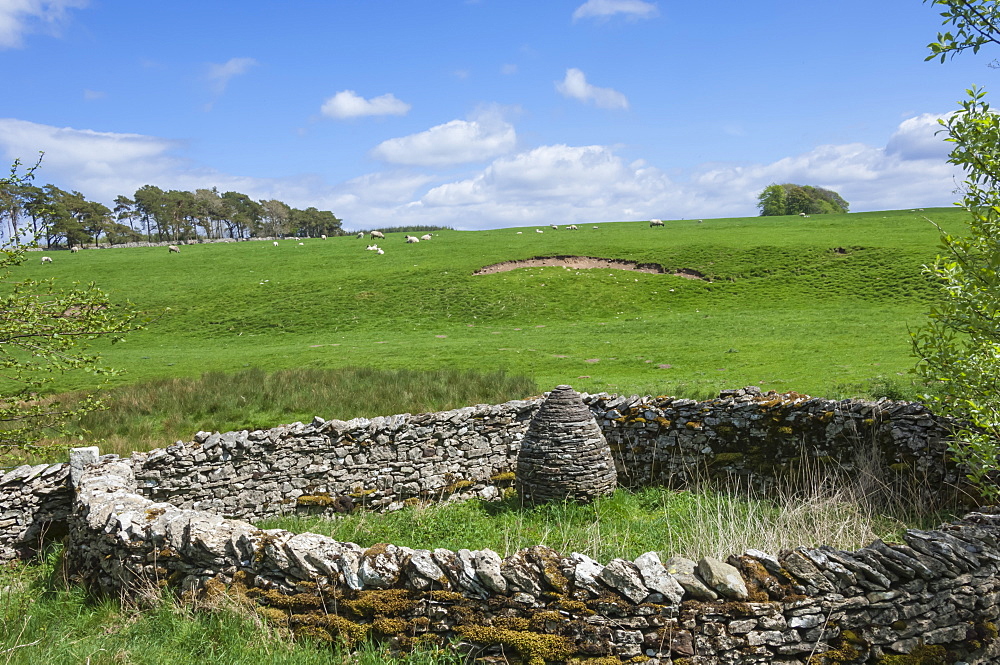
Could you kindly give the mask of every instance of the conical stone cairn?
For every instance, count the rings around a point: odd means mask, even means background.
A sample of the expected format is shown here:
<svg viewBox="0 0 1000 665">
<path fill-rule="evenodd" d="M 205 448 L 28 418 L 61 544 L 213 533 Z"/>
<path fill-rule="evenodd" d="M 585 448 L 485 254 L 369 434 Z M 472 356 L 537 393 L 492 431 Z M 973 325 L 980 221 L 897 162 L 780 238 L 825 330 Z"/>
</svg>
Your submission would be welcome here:
<svg viewBox="0 0 1000 665">
<path fill-rule="evenodd" d="M 523 438 L 517 459 L 515 483 L 516 490 L 524 503 L 533 504 L 571 499 L 583 503 L 589 503 L 598 497 L 612 493 L 617 485 L 617 474 L 609 445 L 589 408 L 583 402 L 579 394 L 567 385 L 559 385 L 552 391 L 533 417 Z"/>
</svg>

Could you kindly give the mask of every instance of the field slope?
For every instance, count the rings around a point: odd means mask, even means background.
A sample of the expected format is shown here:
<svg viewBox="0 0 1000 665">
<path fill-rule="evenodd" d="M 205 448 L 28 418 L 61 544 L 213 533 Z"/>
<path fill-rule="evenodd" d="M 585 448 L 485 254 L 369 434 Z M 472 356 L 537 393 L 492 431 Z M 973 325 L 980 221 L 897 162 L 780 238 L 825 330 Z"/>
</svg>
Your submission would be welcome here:
<svg viewBox="0 0 1000 665">
<path fill-rule="evenodd" d="M 54 263 L 41 266 L 36 253 L 14 271 L 13 279 L 54 275 L 63 283 L 95 281 L 119 300 L 128 299 L 158 319 L 124 344 L 100 349 L 110 364 L 128 370 L 122 381 L 258 368 L 369 366 L 378 368 L 503 370 L 532 377 L 544 389 L 565 382 L 582 391 L 705 394 L 720 388 L 756 384 L 763 388 L 831 396 L 888 379 L 908 384 L 909 354 L 907 327 L 919 324 L 934 290 L 919 270 L 937 254 L 937 232 L 928 218 L 954 232 L 962 232 L 964 212 L 943 208 L 817 216 L 667 221 L 662 229 L 641 221 L 582 225 L 578 231 L 545 227 L 467 232 L 445 231 L 420 244 L 406 244 L 399 233 L 379 242 L 386 254 L 364 251 L 369 241 L 350 237 L 262 242 L 183 246 L 179 255 L 157 248 L 48 252 Z M 594 257 L 662 266 L 663 275 L 606 268 L 533 267 L 476 276 L 475 271 L 495 263 L 553 256 Z M 63 377 L 56 389 L 87 388 L 91 377 Z"/>
</svg>

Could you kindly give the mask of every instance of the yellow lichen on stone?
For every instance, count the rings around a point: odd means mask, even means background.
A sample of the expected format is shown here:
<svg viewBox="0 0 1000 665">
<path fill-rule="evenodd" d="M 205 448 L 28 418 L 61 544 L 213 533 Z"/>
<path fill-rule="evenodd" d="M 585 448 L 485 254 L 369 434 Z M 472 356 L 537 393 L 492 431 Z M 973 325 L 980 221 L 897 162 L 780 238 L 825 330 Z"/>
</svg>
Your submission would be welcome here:
<svg viewBox="0 0 1000 665">
<path fill-rule="evenodd" d="M 343 599 L 339 602 L 357 615 L 370 618 L 376 616 L 391 617 L 410 612 L 418 602 L 408 597 L 408 591 L 404 589 L 389 589 L 387 590 L 371 590 L 358 592 L 358 597 L 352 600 Z"/>
<path fill-rule="evenodd" d="M 944 647 L 940 645 L 923 645 L 916 648 L 908 654 L 896 655 L 882 655 L 877 662 L 879 665 L 950 665 L 950 660 Z"/>
<path fill-rule="evenodd" d="M 327 493 L 316 493 L 311 495 L 304 495 L 297 497 L 296 501 L 297 505 L 308 506 L 316 506 L 327 507 L 335 504 L 336 500 Z"/>
<path fill-rule="evenodd" d="M 486 645 L 500 644 L 514 648 L 526 665 L 544 665 L 548 661 L 566 660 L 574 651 L 573 645 L 565 637 L 524 631 L 516 631 L 486 626 L 460 626 L 455 629 L 460 636 L 473 642 Z"/>
</svg>

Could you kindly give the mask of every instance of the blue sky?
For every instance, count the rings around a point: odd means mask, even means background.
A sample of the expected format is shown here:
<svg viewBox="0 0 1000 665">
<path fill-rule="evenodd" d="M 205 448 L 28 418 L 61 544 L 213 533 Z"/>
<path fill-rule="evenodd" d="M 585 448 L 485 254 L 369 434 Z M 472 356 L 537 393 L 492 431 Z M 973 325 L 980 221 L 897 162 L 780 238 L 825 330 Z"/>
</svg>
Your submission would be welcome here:
<svg viewBox="0 0 1000 665">
<path fill-rule="evenodd" d="M 937 119 L 952 111 L 972 84 L 990 86 L 998 73 L 986 67 L 991 55 L 962 56 L 943 65 L 923 59 L 941 24 L 935 9 L 919 0 L 843 0 L 837 3 L 772 0 L 695 3 L 672 0 L 300 0 L 270 1 L 0 0 L 0 156 L 29 162 L 40 150 L 46 153 L 37 178 L 106 203 L 145 184 L 184 190 L 211 187 L 333 211 L 349 229 L 408 224 L 437 224 L 469 229 L 561 223 L 754 215 L 757 192 L 774 181 L 835 188 L 856 211 L 950 205 L 962 175 L 945 162 L 949 146 L 935 133 Z"/>
</svg>

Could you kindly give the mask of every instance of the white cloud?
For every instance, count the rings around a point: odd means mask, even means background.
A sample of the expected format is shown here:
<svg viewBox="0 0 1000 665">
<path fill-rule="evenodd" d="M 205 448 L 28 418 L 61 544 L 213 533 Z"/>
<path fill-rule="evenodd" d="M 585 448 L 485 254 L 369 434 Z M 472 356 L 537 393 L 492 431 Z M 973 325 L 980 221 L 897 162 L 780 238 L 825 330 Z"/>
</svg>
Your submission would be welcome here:
<svg viewBox="0 0 1000 665">
<path fill-rule="evenodd" d="M 388 115 L 406 115 L 412 106 L 400 100 L 390 93 L 367 100 L 360 96 L 354 90 L 343 90 L 326 100 L 322 106 L 321 110 L 324 115 L 338 119 L 343 119 L 367 116 Z"/>
<path fill-rule="evenodd" d="M 488 111 L 471 120 L 453 120 L 419 133 L 387 140 L 375 147 L 372 152 L 373 156 L 387 162 L 406 165 L 443 167 L 457 164 L 482 161 L 507 153 L 516 146 L 516 133 L 513 126 L 502 119 L 497 111 Z"/>
<path fill-rule="evenodd" d="M 656 4 L 637 0 L 589 0 L 574 11 L 572 19 L 577 20 L 584 18 L 606 18 L 615 14 L 625 14 L 632 18 L 651 18 L 659 14 Z"/>
<path fill-rule="evenodd" d="M 566 71 L 564 80 L 556 83 L 556 90 L 566 97 L 576 99 L 585 103 L 592 103 L 601 108 L 614 109 L 628 109 L 629 105 L 628 101 L 624 94 L 610 88 L 601 88 L 588 83 L 584 74 L 580 69 L 571 68 Z"/>
<path fill-rule="evenodd" d="M 206 77 L 214 94 L 218 96 L 223 94 L 231 79 L 235 77 L 246 73 L 252 67 L 258 64 L 254 58 L 246 57 L 232 58 L 226 62 L 221 64 L 210 63 Z"/>
<path fill-rule="evenodd" d="M 45 32 L 53 35 L 67 19 L 68 9 L 86 7 L 89 0 L 1 0 L 0 5 L 0 49 L 22 47 L 24 35 L 33 32 Z"/>
<path fill-rule="evenodd" d="M 927 114 L 902 121 L 882 148 L 859 143 L 822 146 L 769 163 L 716 163 L 700 165 L 684 176 L 670 176 L 640 159 L 629 162 L 608 146 L 545 145 L 493 157 L 493 161 L 460 177 L 445 177 L 417 166 L 370 173 L 333 185 L 316 176 L 292 176 L 263 179 L 227 174 L 176 157 L 180 143 L 159 137 L 54 127 L 15 119 L 0 119 L 0 153 L 8 163 L 16 157 L 30 163 L 41 149 L 46 152 L 37 181 L 83 192 L 87 198 L 110 204 L 118 194 L 130 194 L 144 184 L 154 184 L 164 189 L 192 190 L 212 186 L 246 193 L 255 199 L 278 199 L 297 207 L 313 206 L 334 211 L 349 228 L 368 228 L 388 224 L 436 224 L 471 229 L 547 224 L 556 219 L 560 224 L 639 219 L 705 218 L 756 215 L 756 195 L 771 182 L 792 182 L 829 188 L 841 193 L 855 211 L 951 205 L 961 171 L 945 162 L 949 144 L 934 134 L 938 116 Z M 498 146 L 513 150 L 513 128 L 489 108 L 473 120 L 449 123 L 412 137 L 399 156 L 419 154 L 419 142 L 437 139 L 452 148 L 440 152 L 442 164 L 450 164 L 465 151 L 484 155 Z M 491 131 L 476 131 L 479 122 L 496 123 Z"/>
</svg>

